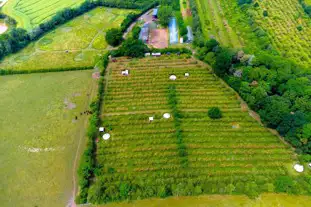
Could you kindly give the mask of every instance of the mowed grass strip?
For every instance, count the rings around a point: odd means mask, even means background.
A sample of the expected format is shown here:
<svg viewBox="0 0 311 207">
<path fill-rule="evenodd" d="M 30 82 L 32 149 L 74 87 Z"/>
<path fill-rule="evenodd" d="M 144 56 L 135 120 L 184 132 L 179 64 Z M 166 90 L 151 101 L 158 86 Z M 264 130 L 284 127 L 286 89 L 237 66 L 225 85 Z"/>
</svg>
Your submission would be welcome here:
<svg viewBox="0 0 311 207">
<path fill-rule="evenodd" d="M 118 196 L 118 191 L 112 191 L 126 184 L 131 190 L 132 199 L 140 193 L 134 189 L 147 189 L 154 192 L 164 188 L 175 189 L 176 185 L 185 185 L 190 182 L 199 187 L 203 185 L 211 186 L 206 193 L 221 193 L 224 185 L 241 182 L 254 181 L 260 185 L 274 181 L 275 177 L 287 174 L 287 165 L 295 160 L 294 153 L 275 136 L 262 126 L 245 111 L 243 111 L 235 93 L 209 71 L 206 67 L 195 60 L 184 56 L 165 56 L 158 58 L 130 59 L 120 58 L 114 63 L 110 63 L 105 78 L 106 89 L 102 111 L 103 125 L 111 135 L 110 139 L 106 141 L 99 137 L 96 157 L 99 168 L 96 180 L 106 189 L 105 196 Z M 223 118 L 219 120 L 211 120 L 207 114 L 209 107 L 219 106 L 223 113 Z M 129 76 L 120 75 L 123 69 L 129 69 Z M 171 113 L 171 118 L 167 119 L 163 118 L 163 113 Z M 173 81 L 168 78 L 173 74 L 177 76 L 177 80 Z M 148 121 L 152 115 L 155 121 Z M 189 73 L 190 77 L 185 77 L 185 73 Z"/>
<path fill-rule="evenodd" d="M 37 41 L 31 44 L 19 52 L 6 57 L 0 64 L 0 69 L 19 70 L 25 70 L 48 69 L 82 67 L 89 67 L 94 66 L 96 62 L 100 59 L 100 55 L 104 53 L 108 45 L 105 40 L 105 32 L 111 28 L 118 27 L 122 22 L 128 13 L 136 11 L 130 10 L 125 10 L 99 7 L 91 11 L 70 21 L 47 34 Z"/>
<path fill-rule="evenodd" d="M 92 75 L 91 71 L 76 71 L 57 73 L 4 76 L 0 77 L 0 130 L 1 144 L 0 148 L 1 178 L 1 206 L 7 207 L 16 206 L 45 206 L 47 207 L 66 206 L 72 196 L 73 184 L 73 173 L 77 171 L 73 167 L 73 166 L 79 142 L 82 150 L 85 143 L 85 127 L 88 116 L 84 115 L 80 117 L 80 113 L 87 110 L 92 97 L 93 91 L 95 91 L 96 81 L 92 79 Z"/>
</svg>

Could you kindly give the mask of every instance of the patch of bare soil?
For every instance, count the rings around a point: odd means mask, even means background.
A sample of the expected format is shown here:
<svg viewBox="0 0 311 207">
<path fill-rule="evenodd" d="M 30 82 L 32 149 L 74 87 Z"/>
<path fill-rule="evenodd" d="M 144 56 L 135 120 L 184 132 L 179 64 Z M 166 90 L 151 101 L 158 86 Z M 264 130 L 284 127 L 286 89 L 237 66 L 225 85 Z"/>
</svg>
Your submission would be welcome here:
<svg viewBox="0 0 311 207">
<path fill-rule="evenodd" d="M 95 79 L 99 79 L 100 77 L 100 72 L 95 72 L 93 73 L 92 74 L 92 78 Z"/>
<path fill-rule="evenodd" d="M 167 29 L 152 29 L 150 33 L 150 40 L 149 44 L 155 48 L 164 48 L 168 47 L 168 33 Z"/>
<path fill-rule="evenodd" d="M 64 102 L 65 106 L 65 108 L 71 110 L 75 108 L 76 108 L 76 104 L 71 102 L 70 101 L 69 99 L 65 98 Z"/>
</svg>

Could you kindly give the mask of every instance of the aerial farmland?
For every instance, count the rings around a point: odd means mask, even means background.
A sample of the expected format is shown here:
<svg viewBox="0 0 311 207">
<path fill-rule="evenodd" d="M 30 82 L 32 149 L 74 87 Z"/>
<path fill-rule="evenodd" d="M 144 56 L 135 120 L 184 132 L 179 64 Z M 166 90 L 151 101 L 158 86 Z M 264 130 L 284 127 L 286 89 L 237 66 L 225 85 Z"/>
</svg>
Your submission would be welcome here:
<svg viewBox="0 0 311 207">
<path fill-rule="evenodd" d="M 5 207 L 18 206 L 34 207 L 121 206 L 289 206 L 311 206 L 311 56 L 310 52 L 311 4 L 308 0 L 265 1 L 251 0 L 170 0 L 166 1 L 150 0 L 73 0 L 30 0 L 1 0 L 0 5 L 0 161 L 1 165 L 0 204 Z"/>
</svg>

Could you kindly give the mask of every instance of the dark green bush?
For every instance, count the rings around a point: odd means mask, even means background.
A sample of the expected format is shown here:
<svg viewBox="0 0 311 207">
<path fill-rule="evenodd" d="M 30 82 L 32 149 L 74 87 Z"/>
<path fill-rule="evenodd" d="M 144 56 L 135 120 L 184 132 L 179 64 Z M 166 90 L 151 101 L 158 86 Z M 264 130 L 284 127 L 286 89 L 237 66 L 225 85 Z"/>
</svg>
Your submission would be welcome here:
<svg viewBox="0 0 311 207">
<path fill-rule="evenodd" d="M 116 46 L 118 46 L 123 40 L 123 34 L 121 30 L 116 28 L 113 28 L 109 30 L 106 33 L 106 34 L 105 38 L 108 44 L 115 47 Z"/>
<path fill-rule="evenodd" d="M 209 109 L 208 112 L 208 116 L 212 119 L 218 119 L 222 118 L 222 114 L 221 110 L 217 107 L 213 107 Z"/>
<path fill-rule="evenodd" d="M 268 11 L 266 10 L 264 11 L 263 12 L 263 16 L 266 17 L 268 16 Z"/>
</svg>

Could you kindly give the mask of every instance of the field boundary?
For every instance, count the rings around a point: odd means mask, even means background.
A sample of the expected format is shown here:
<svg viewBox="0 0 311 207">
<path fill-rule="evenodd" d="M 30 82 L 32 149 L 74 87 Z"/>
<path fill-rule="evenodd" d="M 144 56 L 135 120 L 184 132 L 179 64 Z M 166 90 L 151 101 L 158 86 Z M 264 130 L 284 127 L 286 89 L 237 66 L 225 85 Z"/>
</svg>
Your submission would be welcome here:
<svg viewBox="0 0 311 207">
<path fill-rule="evenodd" d="M 94 68 L 94 66 L 85 66 L 87 67 L 82 67 L 64 68 L 46 69 L 39 69 L 21 70 L 12 70 L 0 69 L 0 76 L 12 75 L 21 74 L 41 73 L 58 72 L 72 71 L 85 70 L 90 70 Z"/>
</svg>

